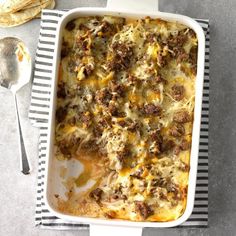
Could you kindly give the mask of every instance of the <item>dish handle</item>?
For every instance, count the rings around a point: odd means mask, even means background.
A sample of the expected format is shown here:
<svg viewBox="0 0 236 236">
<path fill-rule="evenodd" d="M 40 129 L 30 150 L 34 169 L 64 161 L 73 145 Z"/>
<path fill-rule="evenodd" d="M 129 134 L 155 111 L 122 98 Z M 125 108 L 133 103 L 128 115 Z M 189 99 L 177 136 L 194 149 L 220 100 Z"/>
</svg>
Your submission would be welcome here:
<svg viewBox="0 0 236 236">
<path fill-rule="evenodd" d="M 132 10 L 130 11 L 138 10 L 143 12 L 148 11 L 159 11 L 159 7 L 158 2 L 160 0 L 137 0 L 107 0 L 107 8 L 110 9 L 115 9 L 115 10 L 119 9 Z"/>
<path fill-rule="evenodd" d="M 90 236 L 142 236 L 142 232 L 143 228 L 139 227 L 131 227 L 106 225 L 102 225 L 90 224 Z"/>
</svg>

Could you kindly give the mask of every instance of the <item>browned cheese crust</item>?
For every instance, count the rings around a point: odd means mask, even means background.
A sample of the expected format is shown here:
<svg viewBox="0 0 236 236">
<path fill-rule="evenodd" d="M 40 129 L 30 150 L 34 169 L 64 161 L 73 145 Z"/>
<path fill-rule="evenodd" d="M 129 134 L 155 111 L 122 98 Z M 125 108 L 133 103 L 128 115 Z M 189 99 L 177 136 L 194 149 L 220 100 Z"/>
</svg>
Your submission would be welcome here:
<svg viewBox="0 0 236 236">
<path fill-rule="evenodd" d="M 65 162 L 75 159 L 83 165 L 84 171 L 75 178 L 69 178 L 63 180 L 68 190 L 66 200 L 57 195 L 59 210 L 72 215 L 106 218 L 116 218 L 137 221 L 170 221 L 179 218 L 185 210 L 187 194 L 194 105 L 197 58 L 197 38 L 193 30 L 176 22 L 167 22 L 160 19 L 152 19 L 148 17 L 144 19 L 136 20 L 108 16 L 100 17 L 82 17 L 69 22 L 64 29 L 58 82 L 55 141 L 55 155 L 58 160 Z M 83 192 L 77 190 L 89 185 Z"/>
</svg>

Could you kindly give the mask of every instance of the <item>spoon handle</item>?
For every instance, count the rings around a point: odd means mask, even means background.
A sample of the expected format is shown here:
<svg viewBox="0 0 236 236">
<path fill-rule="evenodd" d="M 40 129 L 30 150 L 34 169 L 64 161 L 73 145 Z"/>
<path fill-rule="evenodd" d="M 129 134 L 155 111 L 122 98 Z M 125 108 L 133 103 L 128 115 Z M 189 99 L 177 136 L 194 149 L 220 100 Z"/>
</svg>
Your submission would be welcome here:
<svg viewBox="0 0 236 236">
<path fill-rule="evenodd" d="M 19 116 L 18 109 L 18 105 L 17 101 L 16 94 L 14 94 L 15 108 L 16 109 L 17 123 L 20 139 L 19 138 L 20 158 L 21 158 L 20 161 L 21 161 L 20 164 L 21 172 L 26 175 L 30 173 L 30 168 L 29 163 L 27 157 L 26 151 L 23 138 L 21 127 Z"/>
</svg>

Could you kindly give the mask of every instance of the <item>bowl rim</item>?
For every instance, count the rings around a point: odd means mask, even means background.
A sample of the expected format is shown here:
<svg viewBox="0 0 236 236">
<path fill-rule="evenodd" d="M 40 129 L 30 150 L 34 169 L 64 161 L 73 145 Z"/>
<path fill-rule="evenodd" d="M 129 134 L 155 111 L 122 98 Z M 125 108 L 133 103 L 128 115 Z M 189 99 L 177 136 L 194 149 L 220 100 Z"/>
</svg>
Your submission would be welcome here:
<svg viewBox="0 0 236 236">
<path fill-rule="evenodd" d="M 70 10 L 63 15 L 59 23 L 56 34 L 55 47 L 56 48 L 53 61 L 52 88 L 50 103 L 48 136 L 49 142 L 47 142 L 46 153 L 46 165 L 45 184 L 46 188 L 44 192 L 44 199 L 49 210 L 56 216 L 63 219 L 71 221 L 89 224 L 97 224 L 118 226 L 139 227 L 174 227 L 183 223 L 189 218 L 193 210 L 195 194 L 198 160 L 198 153 L 200 137 L 200 128 L 202 104 L 203 83 L 204 75 L 205 44 L 205 37 L 203 29 L 198 22 L 191 18 L 186 16 L 176 14 L 157 11 L 135 11 L 120 9 L 122 10 L 93 7 L 88 7 L 84 8 L 77 8 Z M 138 222 L 122 220 L 114 220 L 67 215 L 60 212 L 54 208 L 50 199 L 50 189 L 49 185 L 50 179 L 50 164 L 52 156 L 52 151 L 54 139 L 54 128 L 55 106 L 58 68 L 60 60 L 60 49 L 61 51 L 60 40 L 62 30 L 67 22 L 79 16 L 107 15 L 106 14 L 117 16 L 134 17 L 138 18 L 148 16 L 155 18 L 160 18 L 169 21 L 176 21 L 186 25 L 191 28 L 196 32 L 198 40 L 198 54 L 197 73 L 195 87 L 195 102 L 194 117 L 192 137 L 192 144 L 190 160 L 190 165 L 187 200 L 185 211 L 182 216 L 175 220 L 167 222 Z"/>
</svg>

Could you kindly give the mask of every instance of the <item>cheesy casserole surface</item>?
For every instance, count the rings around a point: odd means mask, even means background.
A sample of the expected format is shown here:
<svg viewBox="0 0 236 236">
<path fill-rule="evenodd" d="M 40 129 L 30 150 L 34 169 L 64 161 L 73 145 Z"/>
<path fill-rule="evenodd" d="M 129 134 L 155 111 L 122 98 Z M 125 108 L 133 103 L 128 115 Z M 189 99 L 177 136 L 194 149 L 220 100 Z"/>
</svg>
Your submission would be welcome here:
<svg viewBox="0 0 236 236">
<path fill-rule="evenodd" d="M 64 178 L 63 182 L 67 189 L 66 200 L 57 195 L 59 210 L 65 213 L 80 216 L 121 219 L 136 221 L 170 221 L 179 218 L 185 211 L 187 195 L 193 118 L 197 59 L 197 37 L 193 30 L 181 24 L 147 17 L 139 20 L 125 19 L 120 17 L 102 16 L 95 17 L 82 17 L 69 22 L 64 29 L 58 83 L 55 140 L 55 157 L 62 162 L 76 160 L 83 164 L 83 171 L 75 177 Z M 66 176 L 64 168 L 61 172 L 61 177 Z"/>
</svg>

